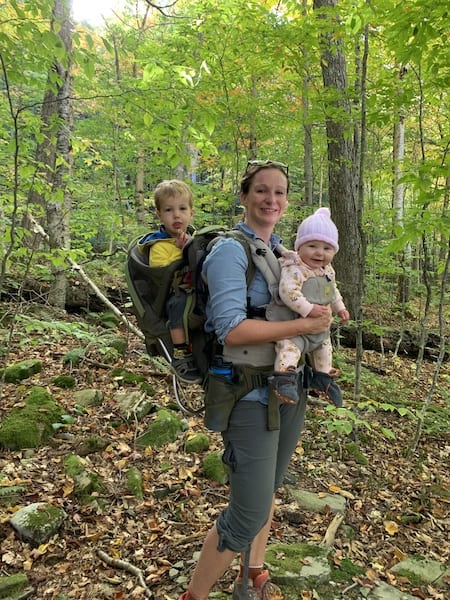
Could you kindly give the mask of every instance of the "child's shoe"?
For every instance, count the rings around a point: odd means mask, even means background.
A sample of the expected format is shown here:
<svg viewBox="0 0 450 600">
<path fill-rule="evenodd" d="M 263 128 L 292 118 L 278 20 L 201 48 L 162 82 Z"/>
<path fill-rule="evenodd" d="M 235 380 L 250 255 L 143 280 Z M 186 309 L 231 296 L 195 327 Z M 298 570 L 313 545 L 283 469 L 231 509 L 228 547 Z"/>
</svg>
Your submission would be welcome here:
<svg viewBox="0 0 450 600">
<path fill-rule="evenodd" d="M 178 379 L 183 382 L 189 384 L 198 384 L 202 383 L 202 377 L 196 365 L 192 354 L 186 354 L 180 358 L 173 358 L 171 364 L 172 367 Z"/>
<path fill-rule="evenodd" d="M 286 403 L 293 404 L 297 403 L 299 399 L 298 390 L 299 375 L 297 371 L 293 370 L 292 371 L 280 372 L 274 372 L 274 374 L 268 378 L 268 384 L 270 388 L 281 403 Z"/>
</svg>

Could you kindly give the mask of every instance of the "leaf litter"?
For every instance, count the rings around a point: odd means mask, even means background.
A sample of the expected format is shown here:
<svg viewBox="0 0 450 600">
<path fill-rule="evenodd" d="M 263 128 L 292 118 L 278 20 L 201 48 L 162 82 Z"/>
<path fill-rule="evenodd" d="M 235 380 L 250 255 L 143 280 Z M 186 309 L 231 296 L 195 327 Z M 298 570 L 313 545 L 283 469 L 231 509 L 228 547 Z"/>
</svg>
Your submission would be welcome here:
<svg viewBox="0 0 450 600">
<path fill-rule="evenodd" d="M 212 483 L 203 476 L 201 457 L 184 452 L 186 437 L 204 430 L 200 417 L 186 417 L 188 427 L 175 442 L 158 449 L 143 449 L 133 446 L 137 436 L 144 432 L 153 415 L 148 415 L 141 421 L 121 422 L 113 397 L 120 385 L 106 368 L 85 363 L 69 367 L 79 389 L 94 387 L 104 392 L 101 405 L 80 411 L 70 391 L 52 387 L 52 378 L 68 371 L 61 357 L 77 343 L 69 336 L 61 336 L 57 342 L 14 347 L 14 362 L 37 357 L 43 362 L 42 371 L 19 385 L 3 385 L 2 414 L 18 403 L 30 385 L 47 387 L 67 413 L 75 417 L 65 436 L 55 436 L 49 445 L 35 450 L 1 452 L 0 461 L 2 484 L 26 486 L 14 505 L 2 505 L 0 554 L 3 575 L 25 571 L 38 599 L 119 600 L 123 598 L 176 598 L 183 590 L 206 532 L 227 501 L 227 486 Z M 417 588 L 404 578 L 395 577 L 388 569 L 406 557 L 420 554 L 449 565 L 450 488 L 449 479 L 450 432 L 438 422 L 449 412 L 450 366 L 445 364 L 430 426 L 424 429 L 415 453 L 408 458 L 408 449 L 415 432 L 415 422 L 395 411 L 367 411 L 363 416 L 372 428 L 358 427 L 350 436 L 329 431 L 323 422 L 330 417 L 325 406 L 313 401 L 309 407 L 306 428 L 290 466 L 289 477 L 298 487 L 319 494 L 334 493 L 346 498 L 345 518 L 334 539 L 333 558 L 337 565 L 347 558 L 367 571 L 358 584 L 370 587 L 377 578 L 420 598 L 439 599 L 445 596 L 431 585 Z M 320 543 L 333 517 L 330 512 L 310 513 L 293 505 L 286 487 L 278 491 L 271 541 Z M 17 538 L 7 521 L 16 509 L 36 501 L 47 501 L 64 509 L 68 516 L 61 531 L 47 543 L 35 548 Z M 95 435 L 109 441 L 103 449 L 83 457 L 89 469 L 104 479 L 105 489 L 98 494 L 97 503 L 81 505 L 74 494 L 73 480 L 64 473 L 64 456 L 75 453 L 83 440 Z M 128 356 L 117 365 L 146 376 L 155 391 L 153 400 L 161 406 L 173 405 L 170 376 L 151 367 L 141 341 L 129 340 Z M 392 398 L 397 385 L 410 384 L 415 362 L 406 358 L 396 359 L 389 369 L 389 358 L 384 357 L 385 377 Z M 138 502 L 126 489 L 126 470 L 131 466 L 138 467 L 143 477 L 144 499 Z M 434 365 L 425 362 L 425 374 L 408 398 L 409 407 L 420 406 Z M 230 591 L 235 574 L 231 569 L 222 579 L 216 589 Z M 115 561 L 124 561 L 142 573 L 143 581 L 129 571 L 113 567 Z M 367 461 L 359 461 L 347 446 L 349 441 L 355 442 Z M 212 451 L 221 447 L 220 435 L 209 432 Z M 353 359 L 351 350 L 340 350 L 350 365 Z M 382 428 L 393 432 L 395 439 L 388 439 L 381 434 Z M 99 551 L 107 554 L 113 562 L 109 565 L 99 557 Z M 301 598 L 315 598 L 314 591 L 303 590 Z M 349 392 L 343 387 L 348 406 L 354 408 Z M 379 362 L 377 354 L 368 353 L 365 360 Z M 126 387 L 130 392 L 140 388 L 138 384 Z M 370 384 L 364 393 L 371 396 Z"/>
</svg>

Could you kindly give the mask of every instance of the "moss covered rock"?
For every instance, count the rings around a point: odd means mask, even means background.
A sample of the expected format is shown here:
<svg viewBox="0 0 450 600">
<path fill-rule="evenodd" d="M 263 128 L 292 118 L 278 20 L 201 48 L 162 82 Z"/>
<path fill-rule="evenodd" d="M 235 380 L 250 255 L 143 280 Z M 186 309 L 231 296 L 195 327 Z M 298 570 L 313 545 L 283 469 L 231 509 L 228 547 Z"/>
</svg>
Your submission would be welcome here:
<svg viewBox="0 0 450 600">
<path fill-rule="evenodd" d="M 68 476 L 72 478 L 74 482 L 74 487 L 73 492 L 76 497 L 80 499 L 83 504 L 88 504 L 92 502 L 97 502 L 98 495 L 105 491 L 105 487 L 104 480 L 97 474 L 89 472 L 86 467 L 87 461 L 78 455 L 70 455 L 65 458 L 64 464 L 65 470 Z"/>
<path fill-rule="evenodd" d="M 144 494 L 143 493 L 142 477 L 141 473 L 137 467 L 133 466 L 128 469 L 126 476 L 127 482 L 127 488 L 129 492 L 139 500 L 143 499 Z"/>
<path fill-rule="evenodd" d="M 24 401 L 24 405 L 11 411 L 0 424 L 0 447 L 13 450 L 29 448 L 36 448 L 49 439 L 53 432 L 52 424 L 60 422 L 63 414 L 62 408 L 57 405 L 50 393 L 40 387 L 32 387 Z"/>
<path fill-rule="evenodd" d="M 187 440 L 185 444 L 185 451 L 188 453 L 198 453 L 208 449 L 210 445 L 210 440 L 208 436 L 204 433 L 198 433 Z"/>
<path fill-rule="evenodd" d="M 17 383 L 29 377 L 34 374 L 41 372 L 42 368 L 42 364 L 40 360 L 31 359 L 14 364 L 9 366 L 5 369 L 1 370 L 0 375 L 2 376 L 4 375 L 5 382 L 10 383 Z"/>
<path fill-rule="evenodd" d="M 275 544 L 268 546 L 266 553 L 265 560 L 270 570 L 273 580 L 281 585 L 294 583 L 300 588 L 307 586 L 316 586 L 321 583 L 327 583 L 330 577 L 331 569 L 328 558 L 329 552 L 329 548 L 323 548 L 315 545 L 303 543 L 298 543 L 294 544 Z"/>
<path fill-rule="evenodd" d="M 76 455 L 70 455 L 65 458 L 64 464 L 65 470 L 68 476 L 73 478 L 81 473 L 85 470 L 85 465 L 83 460 L 80 456 Z"/>
<path fill-rule="evenodd" d="M 18 510 L 10 519 L 10 523 L 21 539 L 32 542 L 35 546 L 46 542 L 58 531 L 67 515 L 65 511 L 48 503 L 42 502 L 37 502 Z"/>
<path fill-rule="evenodd" d="M 221 457 L 222 453 L 219 451 L 214 451 L 205 456 L 203 460 L 203 467 L 204 473 L 207 479 L 223 484 L 228 481 L 228 470 L 226 466 L 223 462 Z"/>
<path fill-rule="evenodd" d="M 144 376 L 132 372 L 122 368 L 117 368 L 112 370 L 111 375 L 116 383 L 119 385 L 133 385 L 145 382 L 146 378 Z"/>
<path fill-rule="evenodd" d="M 183 424 L 181 419 L 174 413 L 164 409 L 158 411 L 155 419 L 146 432 L 136 439 L 136 444 L 139 446 L 159 447 L 168 443 L 175 441 L 179 432 L 183 430 Z"/>
<path fill-rule="evenodd" d="M 29 583 L 27 576 L 23 573 L 17 573 L 9 576 L 0 576 L 0 598 L 11 600 L 18 600 L 21 598 L 30 597 L 26 593 Z"/>
<path fill-rule="evenodd" d="M 70 389 L 76 386 L 76 379 L 72 376 L 67 375 L 63 375 L 61 376 L 57 376 L 52 379 L 52 383 L 57 387 L 63 389 Z"/>
</svg>

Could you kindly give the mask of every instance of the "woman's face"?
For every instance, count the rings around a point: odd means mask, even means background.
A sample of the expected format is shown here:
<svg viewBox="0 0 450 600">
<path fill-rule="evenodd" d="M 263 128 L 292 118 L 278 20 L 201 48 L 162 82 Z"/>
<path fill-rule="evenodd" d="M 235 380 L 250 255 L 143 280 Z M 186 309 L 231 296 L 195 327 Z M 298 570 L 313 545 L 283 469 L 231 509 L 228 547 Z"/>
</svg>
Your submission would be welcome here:
<svg viewBox="0 0 450 600">
<path fill-rule="evenodd" d="M 248 193 L 241 195 L 241 201 L 246 210 L 246 221 L 251 227 L 255 228 L 262 227 L 266 228 L 275 226 L 283 215 L 288 205 L 287 194 L 287 179 L 281 170 L 274 168 L 265 168 L 256 172 L 251 181 Z"/>
</svg>

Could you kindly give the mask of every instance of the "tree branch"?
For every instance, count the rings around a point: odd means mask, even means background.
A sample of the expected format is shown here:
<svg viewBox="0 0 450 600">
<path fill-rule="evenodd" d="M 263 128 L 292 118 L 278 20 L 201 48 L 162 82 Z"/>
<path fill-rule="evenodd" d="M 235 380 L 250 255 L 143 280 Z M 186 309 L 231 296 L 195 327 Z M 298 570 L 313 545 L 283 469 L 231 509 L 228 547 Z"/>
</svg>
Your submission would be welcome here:
<svg viewBox="0 0 450 600">
<path fill-rule="evenodd" d="M 128 572 L 133 575 L 137 577 L 139 584 L 145 591 L 146 597 L 150 598 L 154 597 L 150 589 L 146 584 L 142 570 L 127 561 L 119 559 L 115 559 L 111 557 L 106 553 L 100 549 L 97 549 L 97 554 L 101 560 L 109 566 L 123 570 Z"/>
<path fill-rule="evenodd" d="M 80 265 L 73 261 L 69 255 L 66 255 L 66 259 L 70 264 L 73 270 L 79 273 L 83 280 L 88 284 L 98 297 L 135 335 L 141 339 L 145 339 L 143 333 L 131 323 L 121 311 L 113 304 L 106 297 L 92 280 L 88 276 Z M 33 233 L 42 237 L 45 241 L 49 242 L 49 236 L 38 222 L 34 218 L 30 213 L 27 213 L 24 222 L 25 226 Z"/>
</svg>

